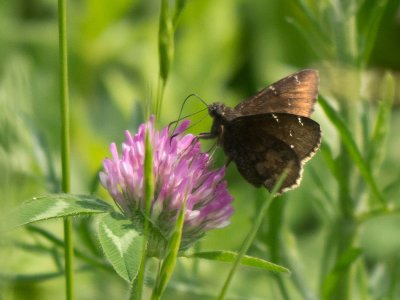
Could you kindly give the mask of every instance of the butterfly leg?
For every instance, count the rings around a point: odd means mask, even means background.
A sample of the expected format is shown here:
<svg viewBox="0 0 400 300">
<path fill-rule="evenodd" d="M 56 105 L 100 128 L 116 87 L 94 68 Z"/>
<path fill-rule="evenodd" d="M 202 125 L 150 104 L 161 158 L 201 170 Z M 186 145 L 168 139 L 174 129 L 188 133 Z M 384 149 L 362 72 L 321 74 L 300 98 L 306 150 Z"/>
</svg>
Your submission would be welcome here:
<svg viewBox="0 0 400 300">
<path fill-rule="evenodd" d="M 212 139 L 217 138 L 218 135 L 212 132 L 203 132 L 205 133 L 201 133 L 196 136 L 200 139 Z"/>
</svg>

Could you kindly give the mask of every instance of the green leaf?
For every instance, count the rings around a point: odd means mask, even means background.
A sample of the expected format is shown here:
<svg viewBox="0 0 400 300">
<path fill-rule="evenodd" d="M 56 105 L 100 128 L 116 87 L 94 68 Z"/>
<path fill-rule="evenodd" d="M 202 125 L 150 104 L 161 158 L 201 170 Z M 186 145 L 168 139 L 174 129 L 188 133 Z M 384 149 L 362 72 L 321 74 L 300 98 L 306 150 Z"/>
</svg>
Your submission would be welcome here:
<svg viewBox="0 0 400 300">
<path fill-rule="evenodd" d="M 216 261 L 233 263 L 237 259 L 238 253 L 230 251 L 211 251 L 209 252 L 199 252 L 187 255 L 183 255 L 184 257 L 191 258 L 198 258 Z M 290 274 L 290 270 L 286 268 L 276 264 L 267 261 L 262 259 L 250 256 L 244 255 L 241 260 L 239 264 L 252 267 L 261 268 L 270 271 Z"/>
<path fill-rule="evenodd" d="M 337 177 L 338 179 L 338 173 L 335 159 L 334 159 L 332 151 L 329 145 L 325 142 L 324 141 L 321 145 L 320 150 L 325 161 L 330 171 L 336 179 Z"/>
<path fill-rule="evenodd" d="M 267 196 L 258 210 L 258 212 L 254 221 L 252 227 L 245 238 L 241 246 L 239 253 L 237 254 L 230 271 L 218 296 L 217 299 L 221 300 L 224 299 L 228 289 L 233 277 L 237 270 L 239 265 L 253 242 L 260 227 L 268 209 L 273 201 L 277 196 L 279 190 L 288 174 L 288 169 L 287 167 L 279 177 L 272 190 L 269 194 L 266 189 L 263 191 L 267 192 Z"/>
<path fill-rule="evenodd" d="M 360 173 L 363 177 L 369 186 L 374 195 L 381 203 L 386 208 L 386 203 L 381 193 L 378 189 L 377 185 L 374 179 L 367 163 L 363 158 L 361 153 L 357 146 L 356 142 L 353 138 L 351 133 L 345 124 L 342 120 L 339 115 L 328 102 L 325 98 L 320 96 L 319 99 L 319 103 L 326 114 L 332 123 L 336 128 L 341 138 L 342 142 L 353 161 L 357 167 Z"/>
<path fill-rule="evenodd" d="M 64 271 L 60 272 L 55 272 L 38 273 L 32 274 L 21 274 L 17 273 L 13 274 L 7 273 L 0 273 L 0 277 L 2 281 L 2 282 L 6 283 L 11 282 L 14 284 L 28 283 L 28 284 L 44 282 L 52 279 L 64 276 Z"/>
<path fill-rule="evenodd" d="M 40 197 L 36 197 L 23 203 L 22 205 L 14 210 L 9 217 L 11 228 L 27 224 L 38 221 L 56 218 L 59 218 L 76 215 L 89 214 L 104 213 L 113 211 L 112 206 L 105 202 L 92 196 L 86 195 L 58 194 L 52 194 Z"/>
<path fill-rule="evenodd" d="M 329 47 L 329 40 L 327 36 L 323 31 L 323 29 L 319 26 L 312 26 L 312 24 L 307 24 L 304 22 L 299 23 L 297 19 L 296 20 L 289 17 L 285 17 L 286 21 L 296 29 L 308 43 L 314 51 L 316 55 L 319 55 L 327 53 L 329 54 L 331 51 Z M 308 21 L 312 21 L 311 19 Z"/>
<path fill-rule="evenodd" d="M 390 126 L 390 116 L 393 102 L 395 94 L 395 84 L 394 79 L 392 75 L 388 73 L 384 79 L 384 85 L 382 91 L 382 101 L 380 102 L 372 136 L 372 140 L 370 144 L 370 150 L 368 154 L 368 160 L 370 164 L 376 167 L 380 160 L 383 156 L 385 149 L 384 145 L 389 132 Z"/>
<path fill-rule="evenodd" d="M 187 3 L 187 0 L 176 0 L 175 3 L 175 9 L 173 19 L 174 28 L 176 28 L 179 20 L 179 18 L 183 10 Z"/>
<path fill-rule="evenodd" d="M 117 273 L 125 280 L 130 283 L 136 278 L 139 269 L 141 256 L 142 256 L 142 247 L 143 237 L 134 227 L 131 221 L 120 214 L 115 212 L 113 213 L 104 215 L 101 219 L 98 225 L 98 234 L 99 240 L 105 255 L 110 262 Z"/>
<path fill-rule="evenodd" d="M 366 27 L 365 25 L 366 31 L 362 36 L 361 34 L 362 40 L 360 47 L 360 58 L 363 65 L 367 65 L 371 53 L 376 43 L 376 38 L 381 20 L 387 6 L 388 0 L 377 0 L 374 7 L 367 9 L 372 12 L 370 14 L 367 18 L 368 20 L 368 24 Z"/>
<path fill-rule="evenodd" d="M 334 217 L 335 214 L 336 216 L 336 210 L 335 201 L 332 196 L 326 188 L 324 183 L 323 181 L 315 170 L 310 166 L 309 169 L 309 173 L 314 181 L 317 188 L 323 195 L 325 197 L 316 197 L 316 198 L 313 204 L 314 204 L 317 209 L 320 213 L 324 220 L 328 221 L 332 221 Z"/>
<path fill-rule="evenodd" d="M 400 172 L 397 172 L 397 175 L 393 176 L 394 180 L 386 186 L 385 187 L 383 190 L 383 191 L 385 195 L 388 199 L 393 199 L 397 197 L 399 197 L 400 191 L 400 186 L 398 178 L 400 178 Z"/>
<path fill-rule="evenodd" d="M 348 270 L 355 261 L 361 254 L 362 250 L 358 248 L 350 248 L 341 255 L 333 269 L 326 277 L 323 283 L 323 299 L 330 299 L 329 296 L 334 289 L 337 285 L 342 277 L 343 274 L 348 271 Z"/>
</svg>

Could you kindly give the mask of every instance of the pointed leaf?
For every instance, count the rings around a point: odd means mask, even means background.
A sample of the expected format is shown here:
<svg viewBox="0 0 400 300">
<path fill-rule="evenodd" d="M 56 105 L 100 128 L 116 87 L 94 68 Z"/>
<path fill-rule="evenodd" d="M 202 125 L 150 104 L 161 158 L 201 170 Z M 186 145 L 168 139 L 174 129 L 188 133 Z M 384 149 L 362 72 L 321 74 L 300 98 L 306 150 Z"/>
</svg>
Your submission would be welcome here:
<svg viewBox="0 0 400 300">
<path fill-rule="evenodd" d="M 16 208 L 6 220 L 10 220 L 10 225 L 7 226 L 11 228 L 27 224 L 38 221 L 56 218 L 60 218 L 69 216 L 87 214 L 92 214 L 109 212 L 113 211 L 112 206 L 101 200 L 89 195 L 56 194 L 52 194 L 40 197 L 36 197 L 23 203 L 20 207 Z"/>
<path fill-rule="evenodd" d="M 342 142 L 357 168 L 366 181 L 375 197 L 379 200 L 384 207 L 386 207 L 386 202 L 378 188 L 375 180 L 373 177 L 368 165 L 362 156 L 360 151 L 348 128 L 339 115 L 328 102 L 325 98 L 320 96 L 319 99 L 319 103 L 326 114 L 332 123 L 336 128 L 341 138 Z"/>
<path fill-rule="evenodd" d="M 336 263 L 333 269 L 326 277 L 323 283 L 323 299 L 329 299 L 329 295 L 331 295 L 331 291 L 336 287 L 340 280 L 359 256 L 362 254 L 362 250 L 358 248 L 350 248 L 342 254 Z"/>
<path fill-rule="evenodd" d="M 225 262 L 229 262 L 233 263 L 236 259 L 239 254 L 231 251 L 211 251 L 209 252 L 199 252 L 188 255 L 184 255 L 184 257 L 191 258 L 198 258 L 217 261 Z M 240 264 L 247 266 L 265 269 L 266 270 L 275 272 L 290 273 L 290 271 L 286 268 L 262 259 L 250 256 L 244 255 L 241 260 Z"/>
<path fill-rule="evenodd" d="M 362 42 L 360 46 L 360 54 L 361 63 L 365 65 L 368 63 L 371 53 L 376 43 L 376 37 L 378 33 L 380 23 L 383 15 L 387 6 L 388 0 L 380 0 L 375 2 L 375 7 L 369 9 L 370 13 L 371 12 L 367 19 L 368 19 L 368 25 L 364 27 L 367 29 L 363 36 Z"/>
<path fill-rule="evenodd" d="M 176 0 L 175 3 L 175 9 L 173 18 L 173 22 L 174 28 L 176 28 L 178 23 L 179 18 L 186 4 L 187 0 Z"/>
<path fill-rule="evenodd" d="M 320 150 L 325 161 L 330 171 L 335 178 L 338 178 L 338 173 L 336 163 L 331 149 L 328 143 L 324 142 L 321 144 Z"/>
<path fill-rule="evenodd" d="M 125 280 L 130 283 L 134 280 L 137 275 L 139 269 L 141 256 L 142 256 L 142 247 L 143 237 L 134 227 L 131 221 L 120 214 L 116 213 L 103 215 L 98 225 L 98 235 L 100 243 L 105 254 L 117 273 Z"/>
<path fill-rule="evenodd" d="M 383 94 L 379 106 L 372 136 L 372 140 L 370 144 L 370 150 L 368 154 L 368 161 L 377 168 L 380 161 L 383 156 L 386 149 L 385 145 L 385 141 L 389 133 L 390 127 L 390 116 L 394 98 L 395 94 L 395 84 L 394 79 L 392 75 L 388 73 L 384 79 L 384 85 L 382 90 Z"/>
</svg>

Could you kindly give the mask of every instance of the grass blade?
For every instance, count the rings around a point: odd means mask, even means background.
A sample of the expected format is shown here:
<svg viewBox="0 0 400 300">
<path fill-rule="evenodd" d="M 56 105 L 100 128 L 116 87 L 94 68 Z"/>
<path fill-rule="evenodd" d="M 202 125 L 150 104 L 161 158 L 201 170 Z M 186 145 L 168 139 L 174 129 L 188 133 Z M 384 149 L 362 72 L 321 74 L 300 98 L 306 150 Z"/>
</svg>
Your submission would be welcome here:
<svg viewBox="0 0 400 300">
<path fill-rule="evenodd" d="M 319 103 L 326 114 L 332 123 L 336 128 L 340 136 L 344 146 L 349 154 L 351 158 L 357 167 L 360 173 L 366 181 L 375 197 L 379 200 L 381 204 L 385 207 L 387 206 L 386 202 L 378 188 L 376 183 L 369 168 L 369 166 L 364 159 L 353 138 L 349 130 L 338 114 L 328 102 L 326 99 L 320 96 Z"/>
<path fill-rule="evenodd" d="M 332 271 L 327 275 L 324 281 L 323 286 L 323 299 L 331 299 L 330 296 L 338 283 L 342 276 L 350 267 L 361 254 L 362 253 L 361 249 L 357 248 L 350 248 L 342 254 L 342 255 L 338 260 Z"/>
<path fill-rule="evenodd" d="M 330 171 L 337 180 L 338 176 L 338 172 L 336 162 L 333 156 L 332 150 L 331 149 L 329 145 L 325 142 L 324 141 L 321 145 L 320 150 L 325 161 Z"/>
<path fill-rule="evenodd" d="M 268 195 L 264 202 L 259 210 L 258 214 L 254 223 L 250 231 L 243 242 L 242 246 L 227 277 L 223 286 L 217 299 L 222 300 L 225 296 L 234 275 L 243 257 L 248 250 L 252 243 L 263 220 L 265 216 L 267 211 L 285 179 L 287 175 L 287 170 L 285 170 L 279 178 L 272 190 Z"/>
<path fill-rule="evenodd" d="M 375 166 L 380 163 L 383 153 L 385 149 L 384 144 L 389 132 L 390 126 L 390 115 L 393 103 L 395 92 L 395 85 L 393 76 L 387 72 L 384 79 L 384 83 L 382 99 L 379 105 L 378 111 L 371 140 L 370 147 L 367 160 L 370 164 Z"/>
<path fill-rule="evenodd" d="M 262 259 L 246 255 L 244 255 L 240 260 L 240 264 L 246 266 L 265 269 L 269 271 L 282 273 L 286 273 L 290 274 L 290 270 L 286 268 L 281 266 Z M 212 251 L 208 252 L 199 252 L 187 255 L 184 255 L 184 257 L 189 258 L 199 258 L 208 260 L 224 262 L 228 262 L 232 263 L 237 259 L 238 253 L 230 251 Z"/>
<path fill-rule="evenodd" d="M 176 0 L 175 3 L 175 10 L 173 18 L 173 22 L 174 28 L 176 28 L 181 14 L 186 4 L 187 4 L 187 0 Z"/>
<path fill-rule="evenodd" d="M 378 3 L 372 8 L 368 8 L 371 13 L 368 19 L 368 26 L 365 26 L 366 30 L 365 35 L 364 33 L 364 38 L 361 44 L 360 62 L 365 65 L 367 64 L 371 53 L 376 43 L 376 37 L 382 17 L 388 2 L 387 0 L 375 1 Z"/>
</svg>

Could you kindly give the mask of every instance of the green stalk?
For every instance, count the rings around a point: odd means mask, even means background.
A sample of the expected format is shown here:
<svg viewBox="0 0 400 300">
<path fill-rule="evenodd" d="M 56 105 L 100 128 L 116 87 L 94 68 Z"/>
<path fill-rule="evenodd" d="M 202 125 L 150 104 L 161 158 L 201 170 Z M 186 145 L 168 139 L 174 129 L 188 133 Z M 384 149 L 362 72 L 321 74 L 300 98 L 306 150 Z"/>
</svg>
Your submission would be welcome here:
<svg viewBox="0 0 400 300">
<path fill-rule="evenodd" d="M 287 171 L 285 171 L 280 177 L 273 189 L 266 199 L 263 203 L 259 210 L 259 214 L 258 214 L 254 223 L 250 231 L 245 239 L 243 243 L 236 259 L 227 277 L 223 286 L 217 299 L 220 300 L 224 299 L 224 298 L 235 273 L 243 257 L 246 253 L 251 245 L 264 218 L 269 207 L 276 196 L 277 191 L 279 190 L 283 182 L 287 175 Z"/>
<path fill-rule="evenodd" d="M 130 298 L 132 300 L 136 299 L 139 300 L 142 298 L 144 281 L 145 277 L 145 273 L 147 258 L 147 246 L 149 231 L 149 221 L 152 201 L 154 193 L 154 187 L 153 164 L 153 155 L 152 150 L 151 143 L 148 130 L 146 130 L 145 143 L 144 173 L 145 199 L 144 235 L 142 247 L 142 255 L 140 268 L 138 274 L 136 278 L 132 283 Z"/>
<path fill-rule="evenodd" d="M 272 204 L 268 212 L 268 220 L 266 221 L 268 230 L 268 240 L 267 244 L 269 245 L 270 253 L 270 259 L 275 262 L 280 263 L 282 262 L 282 241 L 281 243 L 282 227 L 283 217 L 285 205 L 285 199 L 281 199 L 277 203 L 276 201 Z M 279 289 L 281 293 L 282 299 L 289 300 L 289 296 L 286 285 L 282 278 L 279 274 L 273 274 L 276 280 Z"/>
<path fill-rule="evenodd" d="M 342 88 L 347 93 L 338 97 L 339 109 L 339 113 L 347 128 L 337 129 L 343 138 L 343 132 L 346 130 L 355 134 L 357 127 L 356 122 L 357 118 L 353 104 L 348 100 L 360 98 L 358 89 L 353 86 L 360 86 L 360 71 L 357 65 L 357 58 L 359 54 L 356 42 L 357 31 L 356 22 L 356 14 L 350 12 L 351 3 L 348 7 L 342 6 L 335 15 L 335 32 L 336 58 L 341 65 L 354 71 L 355 73 L 351 75 L 351 82 Z M 334 232 L 336 244 L 335 247 L 335 264 L 336 266 L 348 249 L 352 248 L 356 239 L 357 225 L 354 218 L 354 211 L 358 200 L 352 192 L 353 171 L 355 166 L 361 166 L 349 150 L 346 140 L 342 139 L 340 146 L 340 152 L 337 159 L 338 183 L 338 199 L 340 214 L 336 221 Z M 325 299 L 351 299 L 352 265 L 351 263 L 342 268 L 340 279 L 334 285 L 328 294 L 323 295 Z M 362 168 L 364 172 L 360 173 L 369 179 L 370 173 Z M 327 278 L 335 272 L 335 268 L 326 276 Z M 374 184 L 372 184 L 373 192 L 377 191 Z M 355 150 L 357 148 L 356 143 L 353 142 Z M 379 195 L 378 191 L 375 195 Z"/>
<path fill-rule="evenodd" d="M 166 83 L 166 79 L 160 78 L 159 77 L 159 81 L 157 89 L 156 103 L 155 112 L 156 117 L 156 121 L 159 121 L 161 115 L 162 101 L 163 103 L 164 94 Z"/>
<path fill-rule="evenodd" d="M 161 268 L 158 274 L 152 296 L 151 297 L 152 300 L 160 300 L 166 288 L 168 283 L 172 276 L 176 263 L 179 252 L 182 236 L 185 217 L 187 198 L 188 193 L 186 191 L 184 200 L 178 216 L 175 223 L 175 228 L 170 240 L 169 239 L 167 250 L 167 254 L 162 263 Z"/>
<path fill-rule="evenodd" d="M 70 192 L 70 164 L 69 159 L 70 155 L 69 126 L 69 106 L 68 83 L 68 71 L 67 48 L 67 35 L 66 22 L 67 18 L 66 11 L 67 9 L 66 0 L 59 0 L 58 3 L 59 49 L 60 73 L 61 121 L 61 148 L 62 170 L 62 191 L 66 193 Z M 65 272 L 66 294 L 66 300 L 72 300 L 74 296 L 73 269 L 73 251 L 72 228 L 72 222 L 70 218 L 64 218 L 64 232 Z"/>
</svg>

